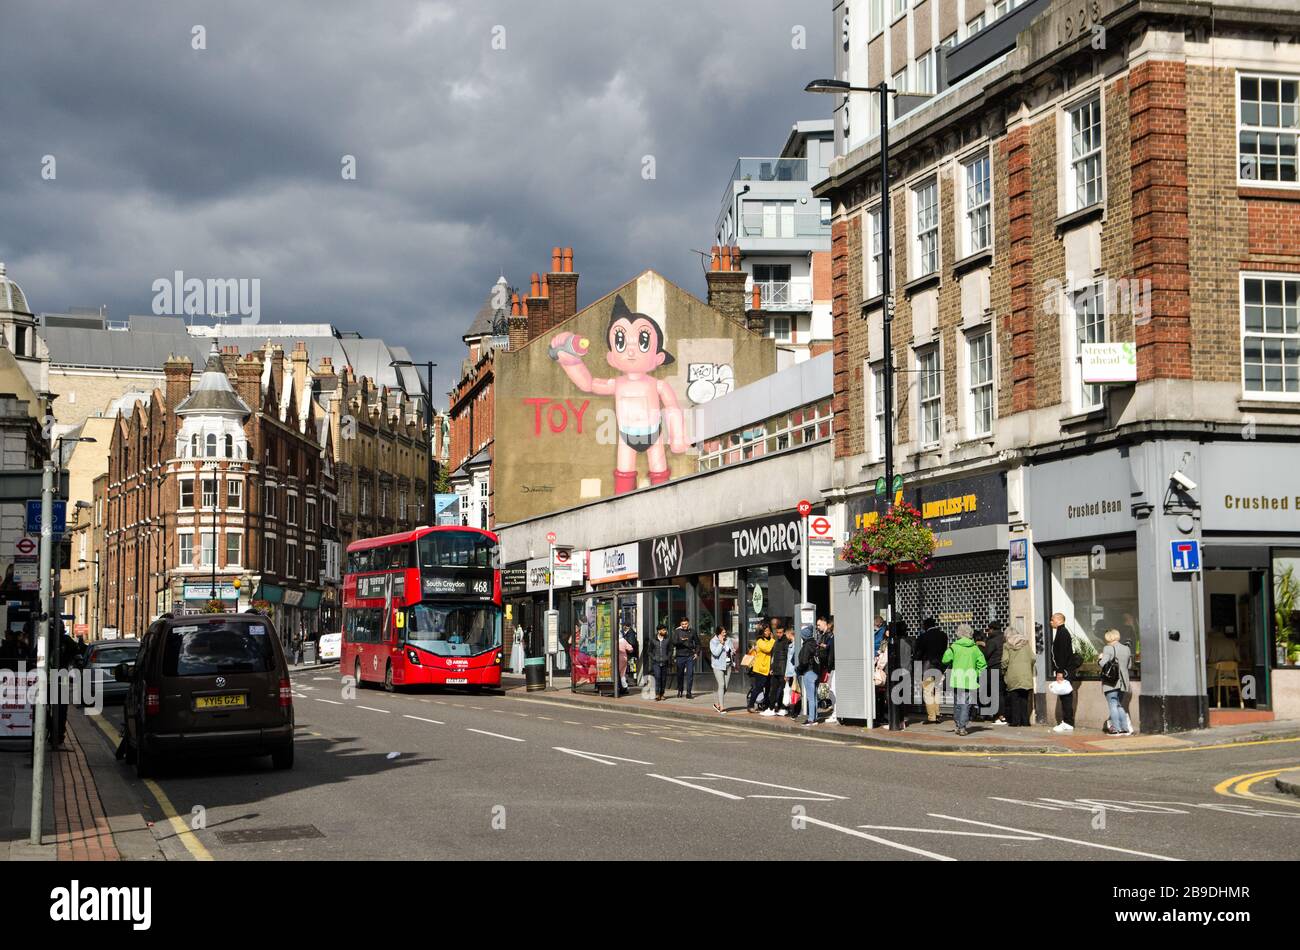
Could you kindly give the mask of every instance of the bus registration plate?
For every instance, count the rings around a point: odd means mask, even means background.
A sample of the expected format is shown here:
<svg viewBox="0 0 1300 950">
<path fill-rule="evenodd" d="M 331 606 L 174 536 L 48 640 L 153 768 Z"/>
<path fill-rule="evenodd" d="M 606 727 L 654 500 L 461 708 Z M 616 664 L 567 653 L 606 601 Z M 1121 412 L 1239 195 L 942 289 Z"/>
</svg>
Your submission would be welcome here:
<svg viewBox="0 0 1300 950">
<path fill-rule="evenodd" d="M 463 685 L 468 684 L 468 678 L 446 678 L 446 683 L 450 685 Z"/>
</svg>

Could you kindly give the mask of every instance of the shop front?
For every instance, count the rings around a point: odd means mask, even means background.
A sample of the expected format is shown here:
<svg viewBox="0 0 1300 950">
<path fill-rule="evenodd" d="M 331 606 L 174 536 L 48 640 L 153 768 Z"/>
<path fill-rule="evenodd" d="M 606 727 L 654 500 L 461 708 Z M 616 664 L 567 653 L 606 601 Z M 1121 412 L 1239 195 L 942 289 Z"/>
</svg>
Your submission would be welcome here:
<svg viewBox="0 0 1300 950">
<path fill-rule="evenodd" d="M 230 583 L 220 583 L 202 582 L 181 584 L 181 597 L 173 599 L 174 613 L 181 615 L 192 615 L 207 612 L 208 603 L 219 600 L 225 613 L 237 613 L 239 608 L 239 587 Z"/>
<path fill-rule="evenodd" d="M 748 649 L 761 620 L 774 616 L 793 622 L 800 597 L 800 571 L 801 527 L 799 515 L 792 511 L 650 538 L 639 542 L 638 561 L 640 582 L 662 588 L 644 595 L 645 603 L 639 625 L 642 646 L 660 624 L 671 630 L 684 616 L 705 641 L 720 625 L 731 631 L 742 652 Z M 808 598 L 822 614 L 829 611 L 829 585 L 826 576 L 808 576 Z M 815 506 L 812 516 L 824 515 L 824 506 Z M 700 669 L 707 666 L 706 659 L 701 658 Z"/>
</svg>

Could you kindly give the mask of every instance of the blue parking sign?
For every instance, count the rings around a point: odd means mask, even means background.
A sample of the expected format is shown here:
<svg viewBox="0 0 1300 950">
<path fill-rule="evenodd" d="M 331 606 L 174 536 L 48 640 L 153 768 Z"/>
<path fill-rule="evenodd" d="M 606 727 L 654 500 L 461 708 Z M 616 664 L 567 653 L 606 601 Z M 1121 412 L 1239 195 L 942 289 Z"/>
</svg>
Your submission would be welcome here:
<svg viewBox="0 0 1300 950">
<path fill-rule="evenodd" d="M 39 538 L 41 532 L 42 502 L 38 499 L 26 501 L 26 534 Z M 52 536 L 60 537 L 65 533 L 66 519 L 66 500 L 54 500 L 52 510 Z"/>
<path fill-rule="evenodd" d="M 1172 573 L 1192 573 L 1201 571 L 1199 540 L 1170 540 Z"/>
</svg>

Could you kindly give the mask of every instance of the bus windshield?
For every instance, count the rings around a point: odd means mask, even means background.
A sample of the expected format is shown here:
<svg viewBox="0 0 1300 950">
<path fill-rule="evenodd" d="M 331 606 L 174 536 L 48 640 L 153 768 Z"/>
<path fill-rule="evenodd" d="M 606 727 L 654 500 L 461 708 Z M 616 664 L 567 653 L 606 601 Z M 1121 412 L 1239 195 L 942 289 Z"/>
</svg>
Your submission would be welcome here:
<svg viewBox="0 0 1300 950">
<path fill-rule="evenodd" d="M 408 608 L 405 634 L 407 643 L 439 656 L 470 656 L 480 654 L 501 644 L 501 612 L 496 606 L 463 605 L 441 605 L 421 603 Z"/>
<path fill-rule="evenodd" d="M 492 558 L 494 543 L 490 537 L 472 532 L 451 531 L 429 533 L 418 539 L 419 564 L 422 569 L 439 568 L 480 568 L 485 569 L 493 567 Z"/>
</svg>

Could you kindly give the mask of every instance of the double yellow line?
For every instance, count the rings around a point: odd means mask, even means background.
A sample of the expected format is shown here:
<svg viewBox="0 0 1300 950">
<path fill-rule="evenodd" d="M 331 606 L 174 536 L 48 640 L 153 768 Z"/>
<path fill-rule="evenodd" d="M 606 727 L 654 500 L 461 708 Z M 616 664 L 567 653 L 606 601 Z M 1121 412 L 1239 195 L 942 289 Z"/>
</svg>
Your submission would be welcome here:
<svg viewBox="0 0 1300 950">
<path fill-rule="evenodd" d="M 195 835 L 182 816 L 178 813 L 161 787 L 153 779 L 144 779 L 143 783 L 157 803 L 173 831 L 194 859 L 200 861 L 209 861 L 214 860 L 212 855 Z M 113 727 L 106 721 L 106 717 L 102 714 L 94 716 L 88 716 L 106 736 L 115 751 L 120 744 L 122 738 Z"/>
<path fill-rule="evenodd" d="M 1224 780 L 1216 785 L 1214 791 L 1218 794 L 1228 797 L 1246 798 L 1257 801 L 1265 801 L 1271 805 L 1283 805 L 1291 807 L 1300 807 L 1300 802 L 1285 796 L 1281 798 L 1256 794 L 1250 790 L 1256 784 L 1274 779 L 1283 772 L 1300 770 L 1300 763 L 1293 765 L 1240 775 Z"/>
</svg>

